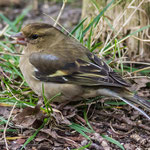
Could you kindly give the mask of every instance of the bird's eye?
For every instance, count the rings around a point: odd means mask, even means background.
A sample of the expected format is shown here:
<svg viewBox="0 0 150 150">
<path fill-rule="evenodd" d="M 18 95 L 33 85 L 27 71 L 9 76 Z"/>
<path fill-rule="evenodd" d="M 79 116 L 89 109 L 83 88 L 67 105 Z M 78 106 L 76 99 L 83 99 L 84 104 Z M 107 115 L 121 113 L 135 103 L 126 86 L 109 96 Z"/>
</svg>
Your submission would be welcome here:
<svg viewBox="0 0 150 150">
<path fill-rule="evenodd" d="M 36 34 L 34 34 L 30 37 L 33 39 L 37 39 L 38 37 L 38 35 Z"/>
</svg>

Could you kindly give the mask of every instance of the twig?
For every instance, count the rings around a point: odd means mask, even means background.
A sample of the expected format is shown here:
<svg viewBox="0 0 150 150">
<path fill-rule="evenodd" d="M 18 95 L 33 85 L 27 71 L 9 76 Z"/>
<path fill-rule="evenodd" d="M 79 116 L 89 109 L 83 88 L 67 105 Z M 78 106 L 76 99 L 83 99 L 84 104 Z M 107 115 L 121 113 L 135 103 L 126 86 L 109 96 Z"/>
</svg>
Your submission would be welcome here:
<svg viewBox="0 0 150 150">
<path fill-rule="evenodd" d="M 22 54 L 20 53 L 12 53 L 5 50 L 7 52 L 0 52 L 0 56 L 2 53 L 2 55 L 6 55 L 17 56 L 22 56 Z"/>
<path fill-rule="evenodd" d="M 9 115 L 6 125 L 4 129 L 3 135 L 5 143 L 6 149 L 9 150 L 7 141 L 6 136 L 6 131 L 11 117 L 14 109 L 17 103 L 17 102 L 16 100 L 15 104 L 14 104 L 12 109 Z"/>
<path fill-rule="evenodd" d="M 145 78 L 150 79 L 150 77 L 146 76 L 133 76 L 131 77 L 125 77 L 122 79 L 133 79 L 136 78 L 134 79 L 139 78 Z"/>
<path fill-rule="evenodd" d="M 79 41 L 79 40 L 74 37 L 69 31 L 66 31 L 68 30 L 64 28 L 61 24 L 57 22 L 57 26 L 58 24 L 68 35 L 72 37 L 76 40 Z M 55 22 L 57 21 L 52 17 L 45 13 L 42 13 L 47 16 Z"/>
<path fill-rule="evenodd" d="M 54 26 L 55 28 L 57 24 L 59 19 L 60 19 L 60 17 L 64 9 L 65 5 L 67 1 L 68 0 L 63 0 L 63 4 L 60 11 L 54 24 Z"/>
<path fill-rule="evenodd" d="M 6 86 L 8 90 L 17 101 L 20 102 L 20 100 L 13 94 L 8 85 L 6 85 Z M 32 108 L 36 108 L 33 106 L 29 105 L 25 103 L 22 103 L 25 105 Z"/>
<path fill-rule="evenodd" d="M 116 44 L 122 43 L 124 41 L 130 37 L 129 35 L 127 36 L 121 40 L 119 41 L 115 44 L 114 44 L 111 46 L 106 50 L 105 49 L 105 54 L 107 52 L 116 46 Z M 105 47 L 104 45 L 104 48 L 100 51 L 99 55 L 101 56 Z M 108 44 L 112 42 L 112 40 L 108 43 Z"/>
<path fill-rule="evenodd" d="M 9 25 L 8 24 L 2 29 L 4 30 L 0 31 L 0 37 L 4 34 L 7 29 L 8 29 Z"/>
<path fill-rule="evenodd" d="M 118 131 L 115 130 L 112 125 L 112 122 L 110 120 L 110 127 L 115 134 L 122 135 L 127 135 L 133 131 L 135 130 L 133 129 L 132 129 L 127 132 L 122 132 L 122 133 Z"/>
<path fill-rule="evenodd" d="M 150 42 L 150 40 L 146 39 L 142 39 L 135 36 L 131 36 L 134 38 L 143 42 Z"/>
<path fill-rule="evenodd" d="M 150 63 L 142 62 L 129 61 L 122 61 L 122 63 L 137 64 L 148 65 L 150 65 Z M 116 62 L 119 63 L 120 63 L 120 61 L 120 60 Z"/>
<path fill-rule="evenodd" d="M 132 72 L 130 73 L 133 74 L 143 71 L 148 70 L 150 69 L 150 67 L 146 67 Z"/>
<path fill-rule="evenodd" d="M 2 73 L 12 84 L 13 82 L 9 76 L 7 76 L 7 74 L 3 71 L 1 67 L 0 68 L 0 73 Z"/>
</svg>

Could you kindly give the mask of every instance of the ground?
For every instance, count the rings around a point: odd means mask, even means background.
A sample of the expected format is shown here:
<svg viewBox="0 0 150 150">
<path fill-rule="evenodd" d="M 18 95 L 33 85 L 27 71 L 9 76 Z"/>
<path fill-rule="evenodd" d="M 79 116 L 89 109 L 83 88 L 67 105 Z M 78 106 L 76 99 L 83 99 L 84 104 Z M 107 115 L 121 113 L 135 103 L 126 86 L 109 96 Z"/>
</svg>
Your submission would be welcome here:
<svg viewBox="0 0 150 150">
<path fill-rule="evenodd" d="M 45 113 L 44 109 L 40 109 L 41 105 L 39 102 L 35 108 L 27 107 L 27 105 L 16 105 L 14 108 L 14 103 L 8 104 L 4 99 L 8 101 L 11 97 L 2 95 L 11 89 L 13 92 L 13 88 L 18 90 L 28 88 L 25 92 L 24 90 L 22 98 L 17 92 L 12 98 L 20 97 L 20 101 L 25 98 L 30 102 L 30 94 L 35 100 L 40 99 L 29 89 L 27 85 L 18 87 L 16 87 L 21 78 L 22 77 L 14 77 L 15 81 L 12 81 L 11 85 L 7 87 L 4 79 L 12 78 L 11 73 L 5 70 L 5 66 L 1 66 L 0 70 L 1 76 L 0 75 L 1 83 L 0 94 L 2 98 L 0 98 L 0 149 L 6 149 L 6 142 L 10 150 L 22 149 L 23 144 L 27 143 L 24 149 L 41 150 L 49 150 L 53 149 L 59 150 L 80 148 L 90 150 L 117 150 L 121 149 L 132 150 L 150 150 L 150 121 L 142 115 L 140 113 L 124 103 L 116 99 L 112 99 L 104 97 L 98 97 L 94 99 L 84 100 L 78 102 L 70 103 L 64 106 L 53 104 L 51 105 L 53 109 L 53 114 L 49 109 L 49 113 Z M 41 21 L 52 23 L 51 19 L 45 15 L 42 14 L 41 11 L 55 18 L 58 14 L 61 7 L 61 3 L 51 2 L 48 3 L 40 1 L 38 6 L 31 10 L 25 17 L 22 24 L 27 24 L 28 22 Z M 66 6 L 63 14 L 62 14 L 59 22 L 70 31 L 79 21 L 81 14 L 81 1 L 77 1 L 74 3 L 70 3 Z M 18 1 L 17 5 L 10 7 L 7 2 L 5 6 L 1 6 L 1 13 L 7 17 L 12 21 L 29 5 L 30 0 L 23 4 L 22 1 Z M 142 78 L 132 79 L 132 88 L 137 90 L 139 95 L 150 99 L 150 79 Z M 1 17 L 0 30 L 3 30 L 7 23 L 8 22 Z M 5 63 L 1 56 L 0 63 L 5 64 Z M 5 37 L 1 37 L 2 41 Z M 144 67 L 141 64 L 140 67 Z M 2 53 L 0 55 L 3 56 Z"/>
</svg>

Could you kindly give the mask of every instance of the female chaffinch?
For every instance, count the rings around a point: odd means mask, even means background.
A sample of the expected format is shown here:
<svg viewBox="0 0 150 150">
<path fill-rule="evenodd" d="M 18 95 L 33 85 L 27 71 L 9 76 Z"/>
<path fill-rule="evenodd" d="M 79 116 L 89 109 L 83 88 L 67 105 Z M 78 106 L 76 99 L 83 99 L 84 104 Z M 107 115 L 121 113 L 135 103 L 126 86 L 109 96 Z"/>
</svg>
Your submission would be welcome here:
<svg viewBox="0 0 150 150">
<path fill-rule="evenodd" d="M 50 98 L 54 96 L 59 93 L 62 95 L 53 100 L 59 102 L 70 101 L 84 99 L 101 95 L 106 96 L 114 97 L 120 99 L 124 101 L 140 112 L 150 120 L 150 117 L 142 110 L 135 105 L 136 104 L 142 106 L 150 112 L 150 102 L 143 99 L 132 92 L 128 88 L 129 84 L 125 81 L 115 72 L 101 59 L 92 53 L 85 47 L 73 38 L 65 34 L 56 28 L 51 25 L 43 23 L 32 23 L 25 26 L 20 32 L 12 36 L 17 38 L 16 43 L 23 45 L 26 45 L 22 53 L 23 54 L 20 59 L 20 68 L 23 75 L 26 81 L 34 92 L 40 96 L 42 96 L 44 86 L 44 93 L 47 98 Z"/>
</svg>

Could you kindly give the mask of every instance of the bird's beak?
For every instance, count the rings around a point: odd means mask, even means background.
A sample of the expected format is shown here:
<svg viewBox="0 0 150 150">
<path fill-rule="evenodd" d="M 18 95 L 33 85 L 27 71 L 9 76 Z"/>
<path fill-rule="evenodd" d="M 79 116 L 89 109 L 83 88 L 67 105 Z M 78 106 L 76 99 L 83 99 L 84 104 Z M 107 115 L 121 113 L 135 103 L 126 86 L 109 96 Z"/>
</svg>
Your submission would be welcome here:
<svg viewBox="0 0 150 150">
<path fill-rule="evenodd" d="M 10 43 L 14 44 L 18 44 L 26 46 L 27 44 L 27 43 L 26 39 L 22 32 L 18 32 L 20 33 L 17 33 L 13 35 L 11 35 L 11 38 L 16 39 Z"/>
</svg>

